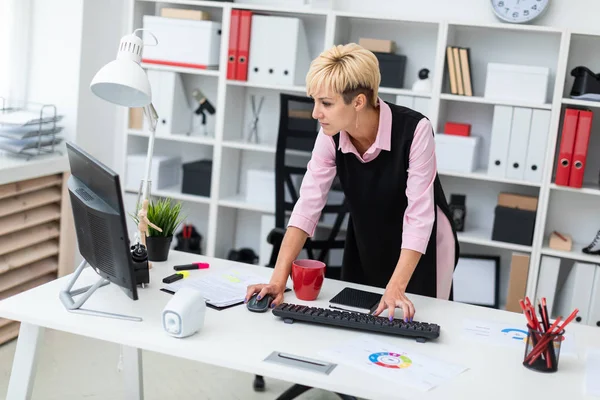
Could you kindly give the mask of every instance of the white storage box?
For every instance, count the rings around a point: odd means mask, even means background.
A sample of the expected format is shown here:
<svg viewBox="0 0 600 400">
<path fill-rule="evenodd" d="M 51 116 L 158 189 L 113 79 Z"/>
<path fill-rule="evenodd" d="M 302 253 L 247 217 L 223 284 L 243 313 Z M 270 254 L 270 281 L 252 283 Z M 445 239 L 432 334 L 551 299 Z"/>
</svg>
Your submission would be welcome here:
<svg viewBox="0 0 600 400">
<path fill-rule="evenodd" d="M 246 176 L 246 201 L 250 203 L 254 203 L 267 205 L 275 209 L 275 172 L 273 171 L 254 169 L 248 169 Z"/>
<path fill-rule="evenodd" d="M 545 105 L 549 79 L 549 68 L 544 67 L 495 63 L 488 63 L 484 98 L 511 101 L 521 101 Z"/>
<path fill-rule="evenodd" d="M 435 147 L 437 165 L 438 171 L 474 172 L 477 169 L 476 156 L 478 150 L 479 138 L 475 136 L 471 136 L 467 137 L 463 136 L 443 134 L 435 134 Z"/>
<path fill-rule="evenodd" d="M 182 162 L 180 157 L 154 155 L 152 158 L 152 164 L 150 178 L 152 182 L 151 190 L 159 190 L 180 185 L 180 181 L 182 166 Z M 146 154 L 132 154 L 127 156 L 126 188 L 131 189 L 138 190 L 140 186 L 140 182 L 145 178 Z"/>
<path fill-rule="evenodd" d="M 143 28 L 148 30 L 143 32 L 143 39 L 145 44 L 154 43 L 154 38 L 150 35 L 149 31 L 155 36 L 159 44 L 155 46 L 145 45 L 143 51 L 142 62 L 170 65 L 193 68 L 207 68 L 219 66 L 219 61 L 221 30 L 221 23 L 203 20 L 188 20 L 145 15 L 143 19 Z"/>
</svg>

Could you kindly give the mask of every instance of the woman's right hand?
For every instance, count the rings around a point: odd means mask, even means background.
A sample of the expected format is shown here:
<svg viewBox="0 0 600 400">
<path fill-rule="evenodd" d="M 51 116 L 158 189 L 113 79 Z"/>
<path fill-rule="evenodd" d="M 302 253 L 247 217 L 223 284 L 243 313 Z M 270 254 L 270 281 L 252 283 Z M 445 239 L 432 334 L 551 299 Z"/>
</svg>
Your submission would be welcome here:
<svg viewBox="0 0 600 400">
<path fill-rule="evenodd" d="M 282 303 L 284 298 L 285 284 L 275 283 L 271 283 L 267 284 L 260 284 L 252 285 L 248 286 L 247 293 L 243 303 L 247 303 L 254 294 L 258 292 L 258 296 L 257 301 L 267 295 L 271 295 L 273 298 L 273 300 L 270 307 L 273 308 Z"/>
</svg>

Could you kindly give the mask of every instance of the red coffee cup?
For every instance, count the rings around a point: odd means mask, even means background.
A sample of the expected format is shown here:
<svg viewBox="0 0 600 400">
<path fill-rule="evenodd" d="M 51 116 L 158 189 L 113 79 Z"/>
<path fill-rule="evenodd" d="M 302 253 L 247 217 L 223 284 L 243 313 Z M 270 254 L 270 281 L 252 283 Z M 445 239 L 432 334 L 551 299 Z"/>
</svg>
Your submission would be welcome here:
<svg viewBox="0 0 600 400">
<path fill-rule="evenodd" d="M 305 260 L 297 260 L 292 263 L 292 278 L 294 291 L 297 298 L 303 300 L 315 300 L 319 295 L 325 276 L 325 270 L 326 264 L 317 260 L 303 259 Z"/>
</svg>

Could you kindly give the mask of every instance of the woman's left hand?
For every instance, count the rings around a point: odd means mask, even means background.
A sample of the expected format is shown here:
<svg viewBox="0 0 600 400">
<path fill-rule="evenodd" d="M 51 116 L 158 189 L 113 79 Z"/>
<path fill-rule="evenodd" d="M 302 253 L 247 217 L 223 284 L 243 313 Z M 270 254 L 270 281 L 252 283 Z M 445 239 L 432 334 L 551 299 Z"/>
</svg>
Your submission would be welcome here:
<svg viewBox="0 0 600 400">
<path fill-rule="evenodd" d="M 379 305 L 373 315 L 377 316 L 383 312 L 387 307 L 390 321 L 394 319 L 394 312 L 396 307 L 402 308 L 405 322 L 411 322 L 415 313 L 415 309 L 413 303 L 408 298 L 405 293 L 405 291 L 400 285 L 390 282 L 386 288 Z"/>
</svg>

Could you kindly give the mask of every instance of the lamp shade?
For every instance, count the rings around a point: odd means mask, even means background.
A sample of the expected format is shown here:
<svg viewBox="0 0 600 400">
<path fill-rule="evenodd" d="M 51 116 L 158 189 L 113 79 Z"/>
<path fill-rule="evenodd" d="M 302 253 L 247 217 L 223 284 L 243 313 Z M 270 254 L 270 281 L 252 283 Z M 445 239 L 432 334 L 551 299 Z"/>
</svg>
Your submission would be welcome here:
<svg viewBox="0 0 600 400">
<path fill-rule="evenodd" d="M 112 61 L 100 69 L 93 78 L 90 87 L 91 91 L 97 96 L 109 102 L 127 107 L 143 107 L 151 103 L 151 88 L 147 75 L 140 65 L 143 46 L 142 39 L 133 34 L 122 37 L 116 60 Z"/>
</svg>

